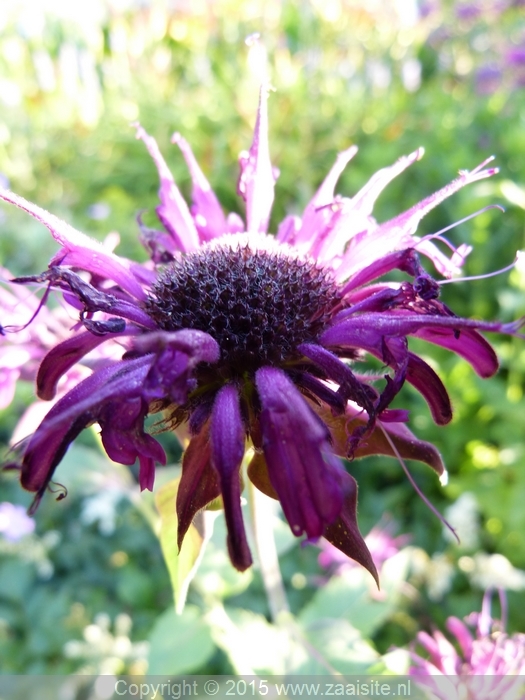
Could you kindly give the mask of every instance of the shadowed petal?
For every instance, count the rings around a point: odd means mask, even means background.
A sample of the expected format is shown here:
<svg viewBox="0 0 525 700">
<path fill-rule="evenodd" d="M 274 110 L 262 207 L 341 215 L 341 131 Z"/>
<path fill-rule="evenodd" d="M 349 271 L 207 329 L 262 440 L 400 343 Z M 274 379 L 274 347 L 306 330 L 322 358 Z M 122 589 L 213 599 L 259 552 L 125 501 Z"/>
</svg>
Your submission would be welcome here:
<svg viewBox="0 0 525 700">
<path fill-rule="evenodd" d="M 341 475 L 344 471 L 341 464 L 333 457 L 328 440 L 328 430 L 310 408 L 298 390 L 283 372 L 271 367 L 263 367 L 256 372 L 256 384 L 262 407 L 260 419 L 263 447 L 271 483 L 278 495 L 286 517 L 294 534 L 298 536 L 304 533 L 311 539 L 321 536 L 327 524 L 333 522 L 340 512 L 344 496 Z"/>
<path fill-rule="evenodd" d="M 416 460 L 425 463 L 441 476 L 445 471 L 445 467 L 440 454 L 435 446 L 416 437 L 403 422 L 388 422 L 382 424 L 383 429 L 387 432 L 402 458 Z M 327 409 L 315 408 L 328 427 L 332 438 L 332 448 L 335 453 L 343 457 L 347 456 L 349 436 L 353 433 L 355 429 L 368 423 L 368 415 L 355 405 L 349 403 L 344 416 L 336 417 Z M 361 441 L 354 453 L 355 459 L 371 455 L 383 455 L 397 458 L 389 442 L 379 426 L 375 426 L 365 439 Z"/>
<path fill-rule="evenodd" d="M 182 474 L 177 493 L 176 506 L 178 522 L 178 530 L 177 539 L 179 550 L 182 545 L 184 537 L 196 514 L 219 496 L 221 492 L 218 473 L 213 467 L 211 461 L 211 446 L 209 436 L 210 427 L 208 422 L 197 436 L 193 437 L 185 451 L 182 464 Z"/>
<path fill-rule="evenodd" d="M 147 489 L 151 491 L 153 487 L 155 474 L 155 462 L 166 465 L 166 455 L 160 444 L 150 435 L 144 432 L 144 420 L 148 412 L 148 404 L 141 398 L 137 397 L 126 401 L 122 400 L 107 403 L 97 416 L 97 421 L 101 427 L 101 438 L 107 454 L 115 462 L 126 465 L 133 465 L 138 458 L 140 466 L 139 479 L 141 490 Z"/>
<path fill-rule="evenodd" d="M 241 507 L 240 492 L 240 468 L 244 454 L 245 438 L 245 432 L 241 416 L 237 388 L 232 384 L 227 384 L 218 392 L 213 407 L 211 423 L 212 458 L 213 464 L 219 475 L 228 534 L 227 542 L 231 560 L 237 570 L 244 571 L 252 564 L 252 560 L 246 537 Z"/>
<path fill-rule="evenodd" d="M 184 403 L 189 392 L 195 388 L 195 381 L 193 377 L 193 371 L 199 363 L 204 362 L 213 364 L 219 359 L 220 351 L 217 342 L 208 334 L 201 331 L 188 329 L 173 332 L 159 331 L 145 334 L 136 338 L 134 344 L 134 349 L 142 353 L 155 353 L 155 360 L 144 384 L 143 395 L 150 401 L 163 398 L 169 396 L 176 403 Z"/>
<path fill-rule="evenodd" d="M 127 398 L 139 395 L 153 358 L 147 357 L 123 362 L 99 370 L 72 389 L 52 407 L 32 437 L 24 454 L 22 464 L 21 483 L 27 490 L 37 492 L 41 495 L 49 482 L 56 467 L 63 457 L 69 445 L 85 427 L 97 421 L 106 403 L 118 398 L 124 402 Z"/>
<path fill-rule="evenodd" d="M 260 453 L 256 453 L 251 460 L 248 466 L 247 473 L 250 480 L 260 491 L 269 497 L 279 501 L 279 498 L 271 483 L 264 455 Z"/>
<path fill-rule="evenodd" d="M 326 527 L 323 535 L 335 547 L 368 570 L 373 577 L 379 588 L 379 579 L 377 570 L 369 550 L 359 530 L 357 522 L 357 484 L 354 478 L 345 472 L 344 476 L 345 486 L 345 498 L 343 507 L 340 515 L 334 522 Z"/>
<path fill-rule="evenodd" d="M 359 380 L 347 365 L 343 362 L 335 355 L 325 348 L 318 345 L 305 343 L 298 346 L 298 350 L 310 359 L 326 373 L 327 377 L 338 383 L 339 385 L 338 395 L 342 397 L 345 402 L 349 399 L 354 401 L 361 406 L 371 414 L 374 414 L 374 402 L 377 398 L 377 393 L 373 388 Z"/>
<path fill-rule="evenodd" d="M 56 394 L 57 384 L 61 377 L 87 354 L 99 345 L 108 339 L 104 336 L 97 336 L 89 332 L 83 332 L 66 340 L 52 348 L 43 359 L 39 367 L 36 381 L 38 397 L 44 400 L 52 400 Z"/>
</svg>

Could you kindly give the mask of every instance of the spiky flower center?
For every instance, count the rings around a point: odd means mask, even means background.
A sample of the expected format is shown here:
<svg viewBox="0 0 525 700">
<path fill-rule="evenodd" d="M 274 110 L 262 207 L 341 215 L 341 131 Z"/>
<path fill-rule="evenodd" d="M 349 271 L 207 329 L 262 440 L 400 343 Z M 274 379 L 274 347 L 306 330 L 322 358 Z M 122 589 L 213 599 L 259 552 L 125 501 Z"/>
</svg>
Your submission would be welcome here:
<svg viewBox="0 0 525 700">
<path fill-rule="evenodd" d="M 311 261 L 291 256 L 278 250 L 252 250 L 248 245 L 235 247 L 223 246 L 209 246 L 175 261 L 161 272 L 146 303 L 146 310 L 162 330 L 173 331 L 186 328 L 208 332 L 218 343 L 222 352 L 219 370 L 225 376 L 238 376 L 253 372 L 263 365 L 281 365 L 298 357 L 297 345 L 314 341 L 326 325 L 340 301 L 337 287 L 330 273 Z"/>
</svg>

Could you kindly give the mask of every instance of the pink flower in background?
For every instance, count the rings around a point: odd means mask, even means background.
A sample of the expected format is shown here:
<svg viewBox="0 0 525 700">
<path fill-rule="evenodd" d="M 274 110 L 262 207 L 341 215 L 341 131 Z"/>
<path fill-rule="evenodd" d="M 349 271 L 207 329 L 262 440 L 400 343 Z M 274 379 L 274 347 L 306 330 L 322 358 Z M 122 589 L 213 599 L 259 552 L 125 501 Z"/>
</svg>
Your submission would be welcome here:
<svg viewBox="0 0 525 700">
<path fill-rule="evenodd" d="M 493 619 L 491 615 L 491 604 L 492 590 L 488 590 L 484 597 L 481 613 L 473 613 L 463 622 L 454 616 L 447 619 L 446 627 L 456 640 L 457 648 L 439 631 L 418 633 L 417 640 L 429 655 L 429 660 L 415 653 L 411 654 L 414 664 L 409 672 L 423 685 L 431 689 L 435 697 L 444 700 L 466 699 L 479 700 L 492 700 L 498 698 L 506 700 L 522 700 L 525 692 L 525 634 L 508 635 L 505 631 L 505 624 Z M 500 591 L 502 610 L 507 609 L 504 592 Z"/>
<path fill-rule="evenodd" d="M 388 520 L 385 524 L 380 523 L 367 534 L 364 539 L 377 569 L 381 570 L 383 564 L 397 553 L 410 542 L 410 535 L 393 536 L 394 523 Z M 319 564 L 331 574 L 338 575 L 349 568 L 355 567 L 355 563 L 347 558 L 341 551 L 325 540 L 321 540 L 320 544 L 321 552 L 318 558 Z"/>
</svg>

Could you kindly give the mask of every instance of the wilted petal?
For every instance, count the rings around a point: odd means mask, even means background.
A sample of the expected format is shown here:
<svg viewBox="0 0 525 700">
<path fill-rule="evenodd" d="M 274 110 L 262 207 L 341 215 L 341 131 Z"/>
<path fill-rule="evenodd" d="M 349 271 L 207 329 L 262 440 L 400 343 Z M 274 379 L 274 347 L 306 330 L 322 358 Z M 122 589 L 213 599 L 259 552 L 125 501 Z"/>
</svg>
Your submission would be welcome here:
<svg viewBox="0 0 525 700">
<path fill-rule="evenodd" d="M 241 171 L 237 188 L 238 192 L 246 202 L 246 229 L 248 233 L 267 232 L 268 224 L 274 197 L 274 185 L 276 178 L 271 164 L 268 137 L 268 118 L 267 111 L 268 87 L 263 85 L 260 91 L 259 106 L 252 145 L 248 153 L 241 154 L 240 159 Z"/>
<path fill-rule="evenodd" d="M 72 389 L 52 407 L 30 440 L 24 454 L 22 462 L 21 483 L 27 490 L 36 492 L 41 496 L 48 484 L 56 467 L 63 457 L 69 445 L 85 427 L 97 421 L 106 403 L 113 400 L 117 397 L 123 401 L 130 397 L 140 395 L 142 386 L 151 364 L 151 357 L 121 362 L 99 370 Z"/>
<path fill-rule="evenodd" d="M 355 459 L 371 455 L 383 455 L 398 458 L 383 431 L 387 433 L 399 454 L 404 459 L 411 459 L 426 463 L 441 476 L 446 470 L 440 454 L 435 446 L 416 437 L 403 422 L 388 422 L 381 425 L 376 425 L 359 444 L 353 455 Z M 349 403 L 344 416 L 333 416 L 330 411 L 319 407 L 316 410 L 329 428 L 332 439 L 332 448 L 335 453 L 343 457 L 347 456 L 349 436 L 360 426 L 365 426 L 368 422 L 368 415 L 357 406 Z"/>
<path fill-rule="evenodd" d="M 44 400 L 50 400 L 55 397 L 57 384 L 61 377 L 87 354 L 99 345 L 108 339 L 103 336 L 96 336 L 89 332 L 85 332 L 74 336 L 58 344 L 49 351 L 40 364 L 36 380 L 38 397 Z"/>
<path fill-rule="evenodd" d="M 107 402 L 96 418 L 101 427 L 101 436 L 104 447 L 109 457 L 115 462 L 126 465 L 133 465 L 138 458 L 140 466 L 139 479 L 141 490 L 147 489 L 151 491 L 153 487 L 155 472 L 155 462 L 166 465 L 166 455 L 160 444 L 151 436 L 144 432 L 144 420 L 148 412 L 148 405 L 141 397 L 132 399 Z"/>
<path fill-rule="evenodd" d="M 197 230 L 187 204 L 175 183 L 172 175 L 158 147 L 156 140 L 148 134 L 140 125 L 137 125 L 137 137 L 144 142 L 158 170 L 160 181 L 159 199 L 161 203 L 156 209 L 159 219 L 171 235 L 182 252 L 189 252 L 199 247 L 199 239 Z"/>
<path fill-rule="evenodd" d="M 225 216 L 217 198 L 196 160 L 189 144 L 180 134 L 176 133 L 172 138 L 172 142 L 178 145 L 186 161 L 192 180 L 192 199 L 193 203 L 192 212 L 197 230 L 201 241 L 208 241 L 216 237 L 222 236 L 228 230 Z"/>
<path fill-rule="evenodd" d="M 212 462 L 219 475 L 226 522 L 228 530 L 228 548 L 231 560 L 234 565 L 238 570 L 243 571 L 252 564 L 252 560 L 246 537 L 241 507 L 240 468 L 244 454 L 245 440 L 245 432 L 239 406 L 239 400 L 237 388 L 232 384 L 226 384 L 217 394 L 213 408 L 211 423 Z"/>
<path fill-rule="evenodd" d="M 263 440 L 263 447 L 271 483 L 278 495 L 286 517 L 294 534 L 298 536 L 304 533 L 311 539 L 321 536 L 327 524 L 332 523 L 341 511 L 344 494 L 341 475 L 344 471 L 339 462 L 333 458 L 328 440 L 328 430 L 311 410 L 298 390 L 282 371 L 271 367 L 263 367 L 256 372 L 256 384 L 262 407 L 260 420 Z"/>
<path fill-rule="evenodd" d="M 82 269 L 96 275 L 101 275 L 116 282 L 120 287 L 136 298 L 142 301 L 146 298 L 146 294 L 130 269 L 130 262 L 110 252 L 102 244 L 78 231 L 62 220 L 38 206 L 11 192 L 0 188 L 0 198 L 13 204 L 25 211 L 47 227 L 55 240 L 59 242 L 63 249 L 56 255 L 51 263 L 58 260 L 61 264 Z"/>
<path fill-rule="evenodd" d="M 379 579 L 377 570 L 369 550 L 359 530 L 357 522 L 357 484 L 354 478 L 345 472 L 344 478 L 345 484 L 345 499 L 341 513 L 336 520 L 325 528 L 324 537 L 339 550 L 368 570 L 379 587 Z"/>
<path fill-rule="evenodd" d="M 177 493 L 176 506 L 178 522 L 178 532 L 177 539 L 179 550 L 182 545 L 184 537 L 196 514 L 221 494 L 218 472 L 213 467 L 211 461 L 211 448 L 208 422 L 199 434 L 193 437 L 185 451 L 182 464 L 182 474 Z"/>
<path fill-rule="evenodd" d="M 143 394 L 149 401 L 169 397 L 176 403 L 184 403 L 188 394 L 195 386 L 193 371 L 200 362 L 214 363 L 219 359 L 220 351 L 217 342 L 208 334 L 201 331 L 188 329 L 173 332 L 159 331 L 145 334 L 136 338 L 134 344 L 134 349 L 142 353 L 155 353 L 155 357 L 143 388 Z"/>
</svg>

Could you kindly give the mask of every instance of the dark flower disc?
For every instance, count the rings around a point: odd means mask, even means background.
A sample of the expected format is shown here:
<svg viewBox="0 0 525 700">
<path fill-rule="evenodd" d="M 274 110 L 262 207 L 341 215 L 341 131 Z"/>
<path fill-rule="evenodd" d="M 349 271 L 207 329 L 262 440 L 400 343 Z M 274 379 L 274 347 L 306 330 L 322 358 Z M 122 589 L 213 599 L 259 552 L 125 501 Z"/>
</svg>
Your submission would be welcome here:
<svg viewBox="0 0 525 700">
<path fill-rule="evenodd" d="M 218 368 L 223 376 L 240 376 L 266 365 L 279 365 L 300 356 L 296 348 L 303 343 L 313 342 L 326 326 L 340 302 L 337 286 L 328 272 L 310 261 L 267 250 L 253 250 L 247 246 L 242 247 L 216 246 L 183 256 L 161 272 L 145 305 L 146 310 L 162 330 L 174 331 L 184 328 L 200 330 L 208 333 L 220 344 L 221 358 Z"/>
</svg>

